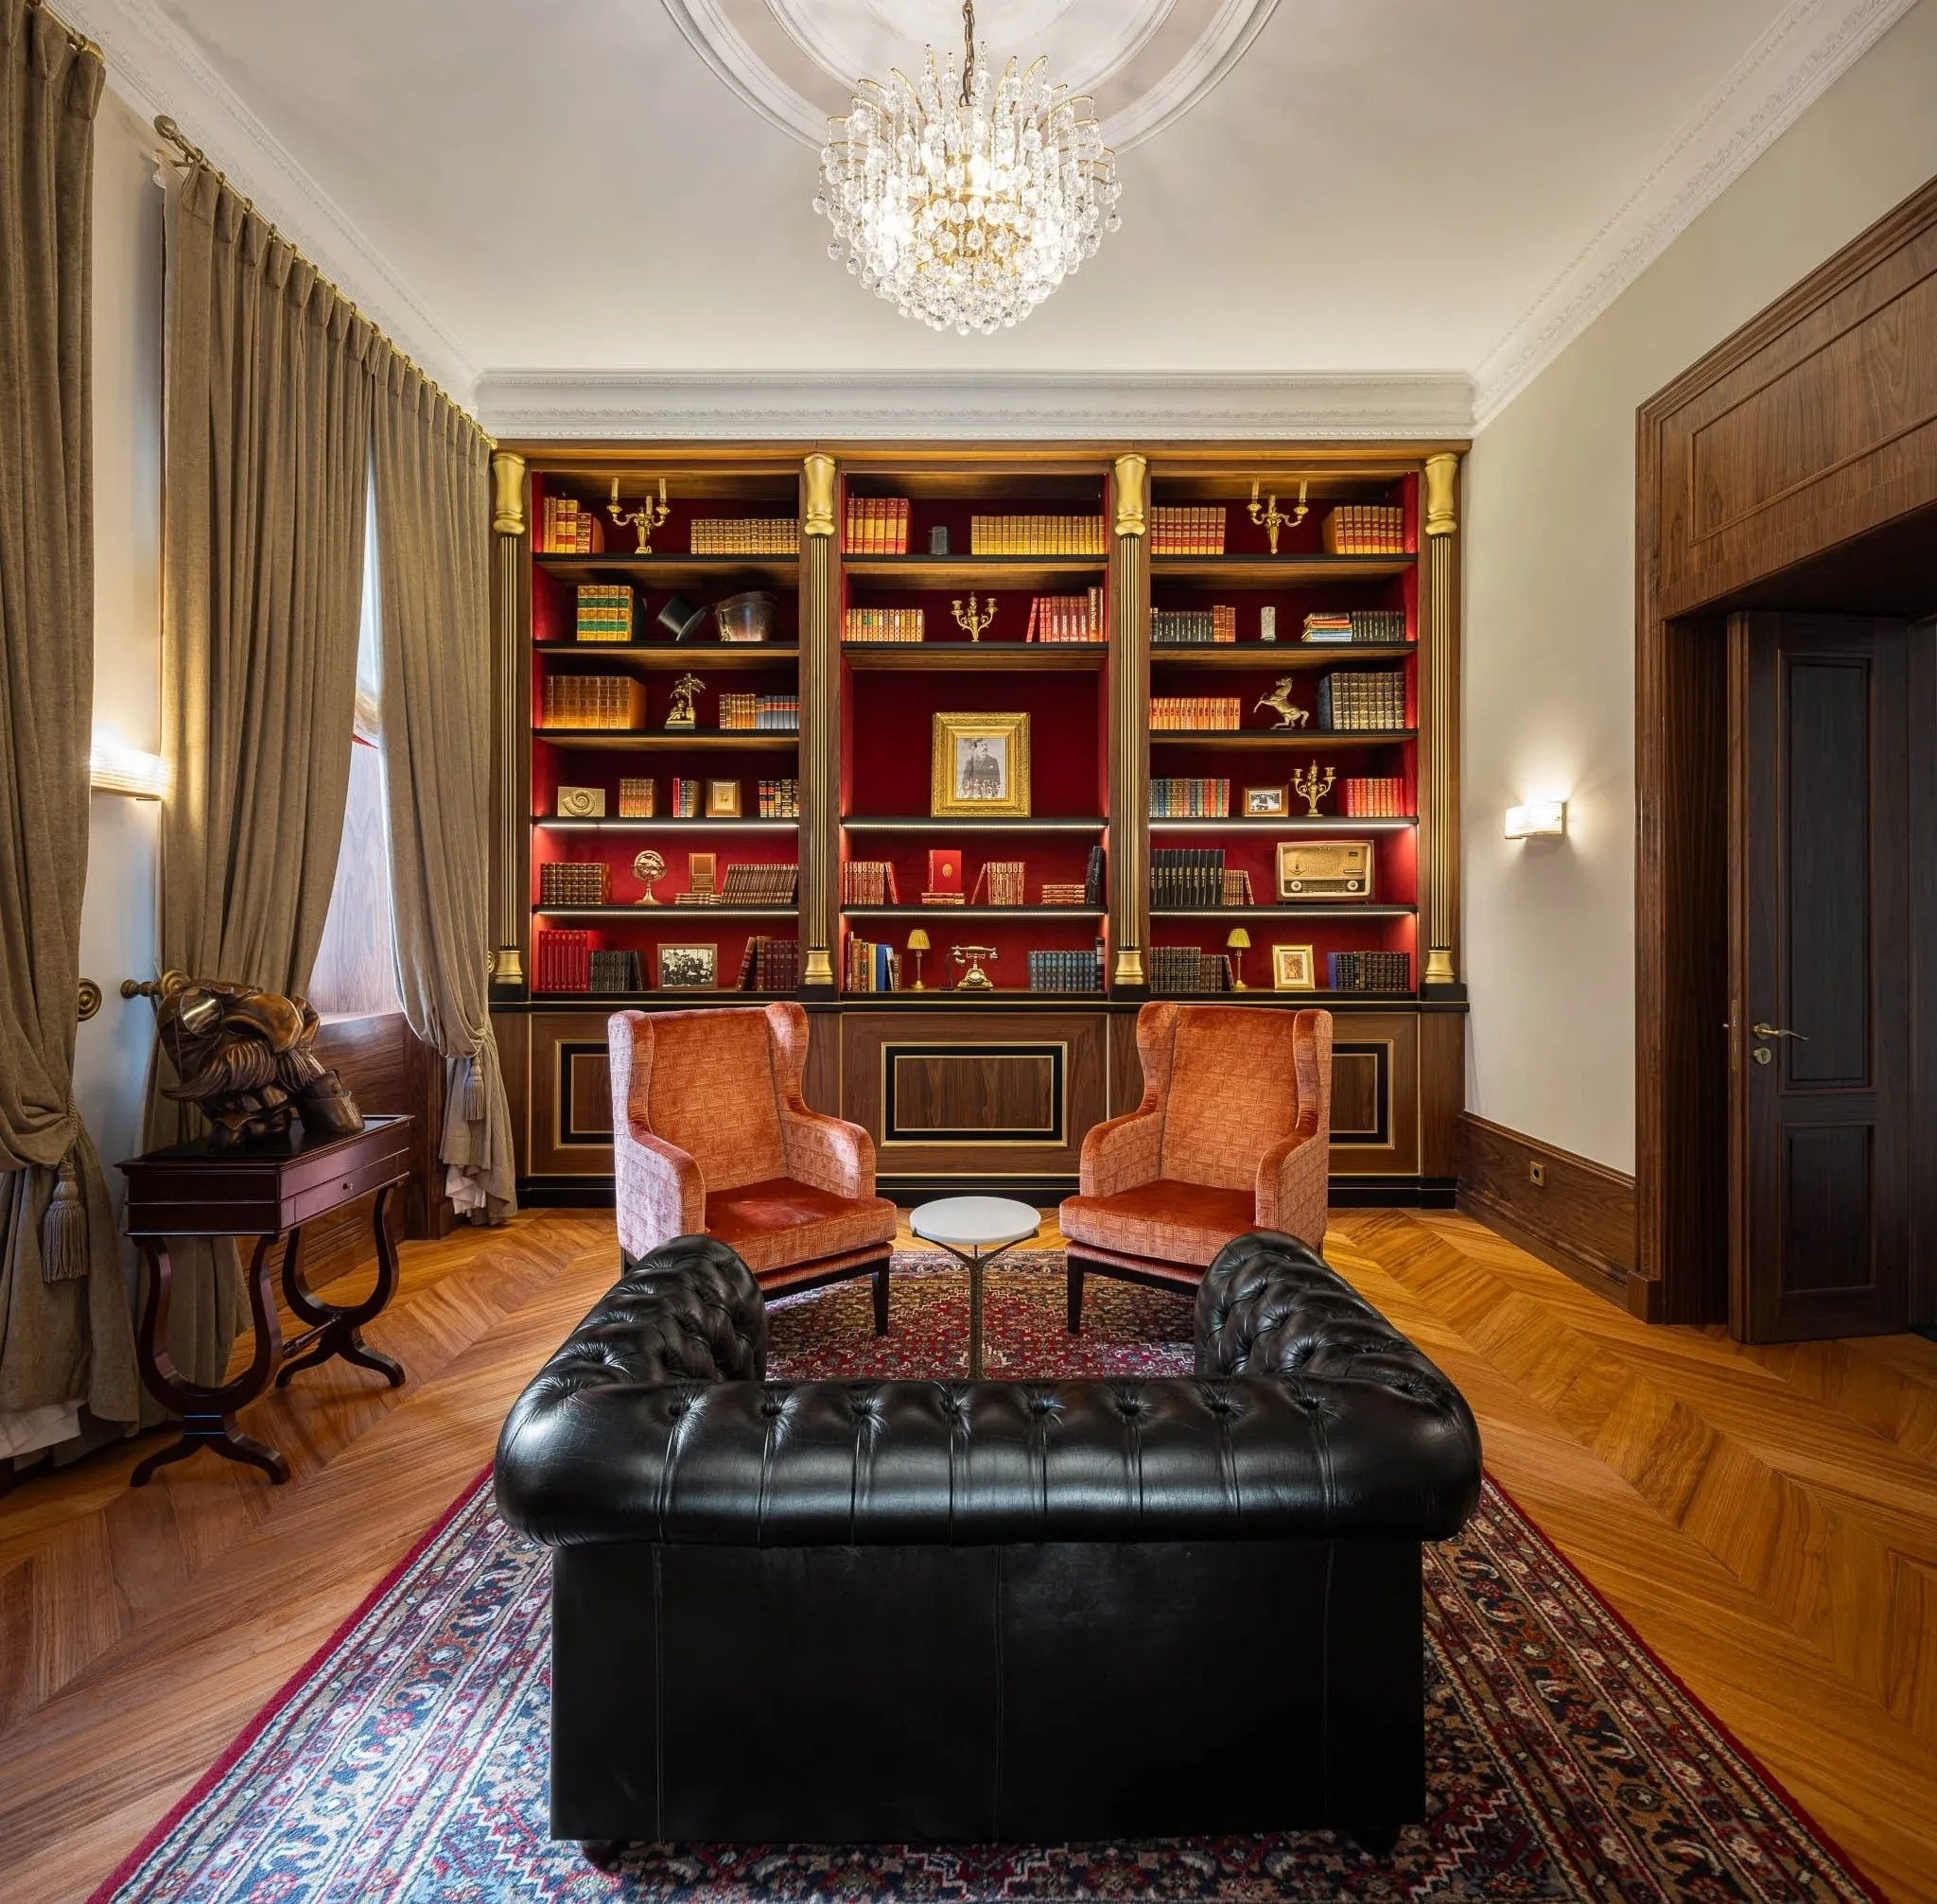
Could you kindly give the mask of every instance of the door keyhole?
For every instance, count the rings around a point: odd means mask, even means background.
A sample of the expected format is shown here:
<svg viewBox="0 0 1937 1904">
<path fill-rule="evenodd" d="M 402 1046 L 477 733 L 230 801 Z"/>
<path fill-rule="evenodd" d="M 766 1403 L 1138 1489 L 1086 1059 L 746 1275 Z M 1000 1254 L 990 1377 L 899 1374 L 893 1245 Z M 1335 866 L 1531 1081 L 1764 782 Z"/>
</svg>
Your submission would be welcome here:
<svg viewBox="0 0 1937 1904">
<path fill-rule="evenodd" d="M 1772 1054 L 1767 1047 L 1757 1046 L 1751 1054 L 1754 1062 L 1765 1066 L 1771 1062 Z"/>
</svg>

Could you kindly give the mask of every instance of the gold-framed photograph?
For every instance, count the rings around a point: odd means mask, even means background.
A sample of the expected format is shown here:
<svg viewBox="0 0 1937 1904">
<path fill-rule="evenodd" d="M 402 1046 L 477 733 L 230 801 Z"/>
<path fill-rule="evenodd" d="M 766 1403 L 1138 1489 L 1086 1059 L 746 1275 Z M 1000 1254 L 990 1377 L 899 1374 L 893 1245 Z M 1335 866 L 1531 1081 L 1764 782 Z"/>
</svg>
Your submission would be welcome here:
<svg viewBox="0 0 1937 1904">
<path fill-rule="evenodd" d="M 1317 989 L 1315 950 L 1313 945 L 1275 945 L 1271 948 L 1274 989 L 1291 991 L 1309 991 Z"/>
<path fill-rule="evenodd" d="M 1274 786 L 1247 786 L 1243 793 L 1243 815 L 1248 818 L 1277 818 L 1289 816 L 1289 790 L 1287 785 Z"/>
<path fill-rule="evenodd" d="M 741 782 L 737 779 L 708 779 L 707 783 L 706 807 L 706 818 L 738 818 L 742 816 Z"/>
<path fill-rule="evenodd" d="M 718 943 L 701 944 L 662 944 L 657 951 L 659 988 L 663 990 L 708 990 L 717 987 Z"/>
<path fill-rule="evenodd" d="M 1030 813 L 1030 716 L 1026 713 L 936 713 L 933 717 L 931 815 L 934 817 L 1028 817 Z"/>
</svg>

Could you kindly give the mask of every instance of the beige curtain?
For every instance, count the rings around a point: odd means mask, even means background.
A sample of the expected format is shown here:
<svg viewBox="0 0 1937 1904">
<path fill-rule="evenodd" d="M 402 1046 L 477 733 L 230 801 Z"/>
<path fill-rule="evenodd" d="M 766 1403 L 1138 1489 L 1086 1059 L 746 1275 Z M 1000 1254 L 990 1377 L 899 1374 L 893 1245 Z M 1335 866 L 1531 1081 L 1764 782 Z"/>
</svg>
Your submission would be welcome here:
<svg viewBox="0 0 1937 1904">
<path fill-rule="evenodd" d="M 515 1206 L 510 1117 L 488 1009 L 487 899 L 491 733 L 488 582 L 488 445 L 474 424 L 393 354 L 378 379 L 375 429 L 375 515 L 381 594 L 382 708 L 398 958 L 405 1010 L 414 1033 L 446 1057 L 446 1091 L 441 1155 L 446 1165 L 446 1191 L 461 1214 L 503 1222 Z"/>
<path fill-rule="evenodd" d="M 371 328 L 205 166 L 172 175 L 169 192 L 169 305 L 166 336 L 163 638 L 163 743 L 174 782 L 160 830 L 160 966 L 291 993 L 305 985 L 323 932 L 342 831 L 352 742 L 373 390 Z M 232 1250 L 222 1247 L 220 1274 L 201 1274 L 197 1250 L 178 1249 L 171 1350 L 183 1372 L 203 1383 L 219 1378 L 239 1318 Z M 197 1132 L 201 1120 L 151 1090 L 147 1141 L 160 1145 Z"/>
<path fill-rule="evenodd" d="M 0 1455 L 24 1453 L 71 1436 L 81 1406 L 105 1422 L 132 1423 L 140 1403 L 121 1259 L 99 1161 L 72 1100 L 80 917 L 88 843 L 88 761 L 93 690 L 94 558 L 91 493 L 91 270 L 94 123 L 104 78 L 100 58 L 27 0 L 0 0 Z"/>
</svg>

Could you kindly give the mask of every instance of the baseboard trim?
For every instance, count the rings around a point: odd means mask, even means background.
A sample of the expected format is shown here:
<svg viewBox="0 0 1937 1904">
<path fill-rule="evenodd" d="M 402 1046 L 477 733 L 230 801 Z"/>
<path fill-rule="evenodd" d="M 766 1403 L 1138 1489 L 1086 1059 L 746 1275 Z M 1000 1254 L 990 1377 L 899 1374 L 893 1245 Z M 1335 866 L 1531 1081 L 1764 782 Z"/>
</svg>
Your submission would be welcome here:
<svg viewBox="0 0 1937 1904">
<path fill-rule="evenodd" d="M 1459 1123 L 1458 1208 L 1523 1249 L 1622 1308 L 1628 1309 L 1638 1244 L 1634 1178 L 1469 1112 L 1462 1112 Z M 1535 1187 L 1529 1172 L 1534 1163 L 1544 1168 L 1545 1187 Z"/>
</svg>

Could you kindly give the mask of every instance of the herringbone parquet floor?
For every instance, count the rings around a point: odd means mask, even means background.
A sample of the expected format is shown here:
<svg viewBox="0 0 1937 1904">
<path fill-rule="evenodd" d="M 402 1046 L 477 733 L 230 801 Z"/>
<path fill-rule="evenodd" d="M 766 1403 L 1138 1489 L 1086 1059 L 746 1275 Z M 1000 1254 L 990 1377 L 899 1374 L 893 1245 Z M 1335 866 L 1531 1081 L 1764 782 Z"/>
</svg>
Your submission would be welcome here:
<svg viewBox="0 0 1937 1904">
<path fill-rule="evenodd" d="M 1489 1467 L 1571 1559 L 1893 1897 L 1937 1899 L 1937 1346 L 1912 1337 L 1746 1350 L 1713 1331 L 1647 1329 L 1469 1220 L 1450 1214 L 1358 1211 L 1336 1216 L 1327 1255 L 1460 1384 L 1483 1424 Z M 133 1493 L 126 1477 L 147 1441 L 0 1498 L 0 1895 L 49 1904 L 82 1898 L 484 1465 L 510 1399 L 611 1278 L 610 1215 L 549 1213 L 407 1249 L 401 1291 L 370 1338 L 404 1359 L 411 1379 L 397 1392 L 337 1365 L 256 1406 L 247 1424 L 288 1454 L 295 1478 L 273 1491 L 253 1473 L 201 1456 Z"/>
</svg>

